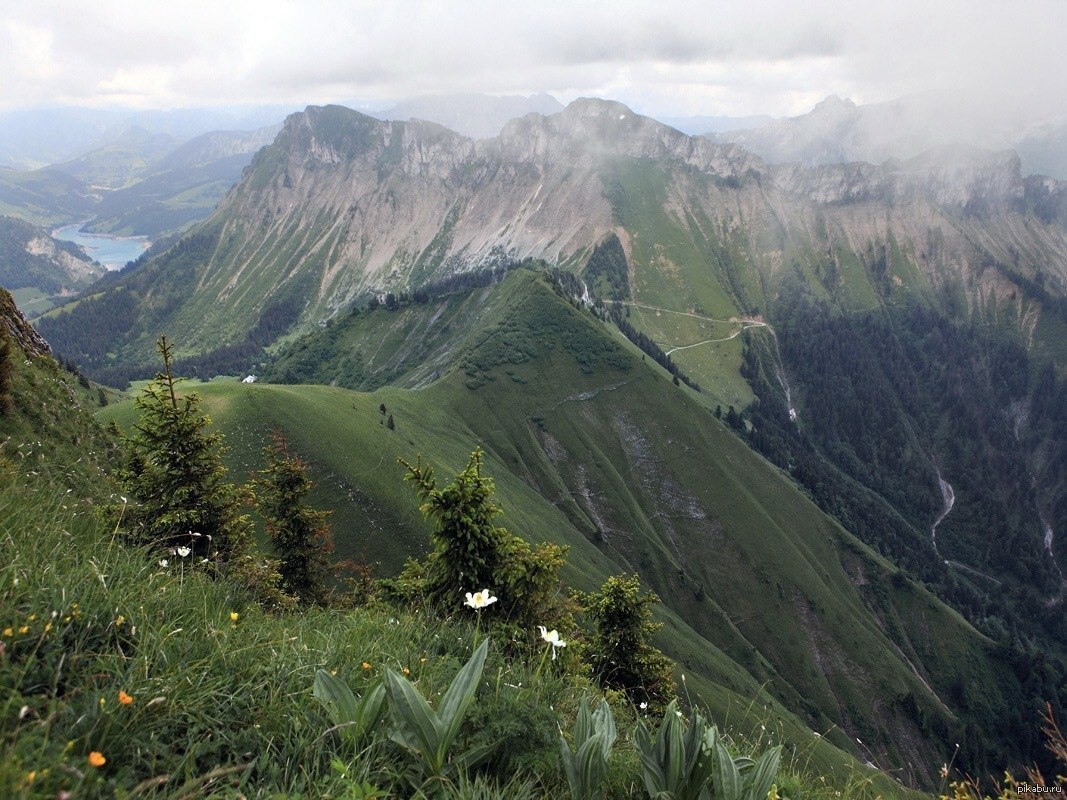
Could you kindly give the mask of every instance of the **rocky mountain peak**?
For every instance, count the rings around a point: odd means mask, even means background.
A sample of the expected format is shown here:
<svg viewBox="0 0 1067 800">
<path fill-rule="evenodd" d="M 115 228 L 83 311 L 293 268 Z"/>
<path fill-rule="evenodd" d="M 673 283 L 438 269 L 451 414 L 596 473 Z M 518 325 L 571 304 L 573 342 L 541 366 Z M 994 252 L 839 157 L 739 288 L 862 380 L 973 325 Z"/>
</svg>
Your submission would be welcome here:
<svg viewBox="0 0 1067 800">
<path fill-rule="evenodd" d="M 815 105 L 810 115 L 826 115 L 841 116 L 850 114 L 856 110 L 857 106 L 851 99 L 844 99 L 835 94 L 827 97 Z"/>
</svg>

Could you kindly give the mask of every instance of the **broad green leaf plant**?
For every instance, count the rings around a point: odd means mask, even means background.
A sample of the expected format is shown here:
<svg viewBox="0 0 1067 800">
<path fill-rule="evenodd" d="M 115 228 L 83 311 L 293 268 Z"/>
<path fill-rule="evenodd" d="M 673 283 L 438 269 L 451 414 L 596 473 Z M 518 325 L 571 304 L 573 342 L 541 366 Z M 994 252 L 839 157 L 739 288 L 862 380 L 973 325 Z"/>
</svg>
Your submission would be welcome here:
<svg viewBox="0 0 1067 800">
<path fill-rule="evenodd" d="M 326 708 L 334 725 L 342 737 L 353 745 L 358 752 L 364 750 L 371 743 L 374 734 L 385 712 L 385 688 L 379 682 L 359 699 L 346 684 L 326 671 L 319 669 L 316 674 L 313 687 L 313 694 Z"/>
<path fill-rule="evenodd" d="M 479 764 L 492 754 L 495 746 L 489 745 L 473 748 L 458 754 L 452 754 L 453 745 L 458 735 L 467 711 L 475 695 L 485 662 L 489 640 L 485 639 L 455 677 L 442 699 L 439 712 L 435 712 L 412 682 L 391 669 L 386 671 L 385 686 L 395 725 L 389 736 L 417 759 L 424 781 L 450 778 Z"/>
<path fill-rule="evenodd" d="M 573 736 L 573 749 L 561 735 L 561 751 L 563 765 L 570 789 L 571 800 L 601 800 L 604 796 L 604 780 L 607 774 L 612 748 L 617 736 L 616 727 L 610 707 L 606 701 L 602 699 L 595 711 L 591 711 L 587 699 L 583 698 L 580 705 Z"/>
<path fill-rule="evenodd" d="M 765 800 L 771 788 L 779 763 L 781 750 L 778 746 L 769 750 L 757 761 L 745 757 L 733 759 L 720 739 L 716 726 L 709 726 L 700 712 L 695 712 L 691 723 L 685 725 L 676 699 L 668 706 L 655 739 L 640 720 L 634 738 L 641 759 L 643 782 L 650 800 Z"/>
</svg>

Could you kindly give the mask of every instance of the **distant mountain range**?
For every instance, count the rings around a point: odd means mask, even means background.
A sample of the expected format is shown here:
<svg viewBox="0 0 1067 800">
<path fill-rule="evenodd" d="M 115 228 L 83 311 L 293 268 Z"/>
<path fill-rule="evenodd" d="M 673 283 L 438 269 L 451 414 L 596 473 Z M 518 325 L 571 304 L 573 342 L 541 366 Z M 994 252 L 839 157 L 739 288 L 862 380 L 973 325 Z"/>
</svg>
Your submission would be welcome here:
<svg viewBox="0 0 1067 800">
<path fill-rule="evenodd" d="M 1025 124 L 1010 123 L 972 98 L 931 92 L 868 105 L 857 105 L 850 100 L 832 96 L 819 103 L 808 113 L 742 129 L 713 132 L 718 141 L 739 144 L 770 163 L 798 163 L 810 166 L 862 161 L 879 165 L 890 158 L 909 159 L 938 146 L 975 146 L 991 149 L 1016 148 L 1023 160 L 1023 174 L 1044 174 L 1067 180 L 1067 125 L 1047 124 L 1033 128 Z"/>
<path fill-rule="evenodd" d="M 812 286 L 826 284 L 815 265 L 837 252 L 840 304 L 863 308 L 879 302 L 878 278 L 869 272 L 869 248 L 891 246 L 900 252 L 894 259 L 895 291 L 923 295 L 960 280 L 968 303 L 981 305 L 983 296 L 1012 291 L 988 267 L 998 261 L 1031 276 L 1043 270 L 1050 286 L 1067 287 L 1067 236 L 1063 227 L 1065 191 L 1056 181 L 1026 180 L 1014 154 L 955 150 L 877 166 L 860 163 L 811 167 L 770 165 L 736 145 L 688 136 L 612 102 L 586 99 L 548 117 L 534 114 L 510 121 L 498 137 L 477 142 L 431 122 L 383 122 L 343 107 L 314 107 L 290 117 L 274 142 L 257 154 L 245 176 L 193 238 L 206 249 L 194 269 L 199 290 L 157 322 L 180 334 L 188 347 L 201 350 L 241 339 L 269 303 L 289 296 L 299 305 L 301 325 L 319 324 L 368 293 L 402 288 L 508 258 L 536 257 L 565 266 L 582 263 L 604 237 L 615 232 L 635 267 L 635 288 L 647 287 L 649 300 L 697 305 L 725 316 L 767 307 L 786 276 L 797 269 Z M 173 272 L 164 256 L 145 271 L 146 311 L 155 305 L 150 296 L 187 272 Z M 739 276 L 723 260 L 725 251 L 747 265 Z M 710 266 L 720 275 L 709 284 L 696 274 Z"/>
</svg>

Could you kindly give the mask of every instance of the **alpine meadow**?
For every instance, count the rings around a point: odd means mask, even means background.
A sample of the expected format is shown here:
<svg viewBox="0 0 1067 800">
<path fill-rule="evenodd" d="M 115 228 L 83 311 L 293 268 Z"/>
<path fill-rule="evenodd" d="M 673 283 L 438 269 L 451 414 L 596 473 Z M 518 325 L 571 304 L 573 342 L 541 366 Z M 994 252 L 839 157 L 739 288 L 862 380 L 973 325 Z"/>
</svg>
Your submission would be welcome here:
<svg viewBox="0 0 1067 800">
<path fill-rule="evenodd" d="M 1061 8 L 1048 1 L 962 10 L 941 2 L 865 10 L 824 1 L 803 9 L 768 0 L 747 9 L 627 0 L 615 7 L 401 4 L 267 2 L 173 15 L 107 0 L 83 29 L 24 3 L 0 12 L 10 81 L 0 86 L 0 544 L 0 796 L 16 798 L 418 798 L 432 800 L 1018 800 L 1067 788 L 1067 178 Z"/>
</svg>

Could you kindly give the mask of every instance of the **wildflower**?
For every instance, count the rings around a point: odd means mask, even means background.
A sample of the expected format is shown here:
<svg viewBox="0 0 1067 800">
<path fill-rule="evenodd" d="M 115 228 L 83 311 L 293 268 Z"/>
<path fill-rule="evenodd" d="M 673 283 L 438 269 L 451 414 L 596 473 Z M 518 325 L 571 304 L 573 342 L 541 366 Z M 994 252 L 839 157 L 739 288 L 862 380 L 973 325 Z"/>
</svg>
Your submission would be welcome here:
<svg viewBox="0 0 1067 800">
<path fill-rule="evenodd" d="M 645 711 L 643 710 L 647 710 L 648 706 L 647 702 L 642 701 L 639 705 L 640 710 Z"/>
<path fill-rule="evenodd" d="M 473 594 L 467 591 L 465 605 L 473 609 L 479 610 L 496 602 L 498 598 L 491 595 L 488 589 L 484 589 Z"/>
<path fill-rule="evenodd" d="M 940 769 L 940 774 L 943 779 L 947 779 L 949 771 L 947 763 L 942 765 Z"/>
<path fill-rule="evenodd" d="M 229 615 L 230 621 L 236 623 L 239 617 L 239 613 L 235 611 L 231 611 Z"/>
<path fill-rule="evenodd" d="M 29 629 L 27 625 L 23 625 L 18 629 L 18 633 L 21 634 L 27 634 Z"/>
<path fill-rule="evenodd" d="M 122 626 L 126 620 L 125 616 L 120 614 L 114 621 L 114 625 L 117 627 Z"/>
<path fill-rule="evenodd" d="M 158 563 L 160 567 L 165 568 L 167 567 L 169 563 L 167 559 L 160 559 Z"/>
<path fill-rule="evenodd" d="M 13 629 L 10 627 L 3 629 L 2 635 L 5 637 L 13 637 L 14 633 Z"/>
<path fill-rule="evenodd" d="M 118 699 L 121 704 L 126 705 L 131 705 L 134 701 L 134 697 L 129 694 L 123 690 L 120 690 L 118 694 Z"/>
<path fill-rule="evenodd" d="M 410 669 L 406 667 L 405 666 L 402 670 L 402 671 L 404 675 L 410 675 Z"/>
<path fill-rule="evenodd" d="M 44 631 L 45 633 L 49 632 L 52 628 L 53 626 L 52 622 L 48 622 L 44 627 Z"/>
<path fill-rule="evenodd" d="M 369 662 L 364 661 L 362 664 L 362 668 L 365 670 L 370 670 L 372 666 Z"/>
<path fill-rule="evenodd" d="M 551 645 L 552 649 L 552 659 L 555 660 L 557 656 L 557 648 L 562 648 L 566 647 L 566 642 L 561 640 L 557 630 L 547 631 L 544 626 L 538 626 L 542 639 Z"/>
<path fill-rule="evenodd" d="M 190 555 L 191 551 L 190 547 L 180 546 L 175 550 L 180 557 L 184 558 Z"/>
<path fill-rule="evenodd" d="M 35 781 L 36 775 L 36 771 L 30 771 L 26 777 L 26 783 L 31 784 Z"/>
<path fill-rule="evenodd" d="M 97 768 L 103 767 L 107 760 L 101 752 L 97 751 L 91 751 L 88 757 L 89 764 L 94 767 Z"/>
</svg>

